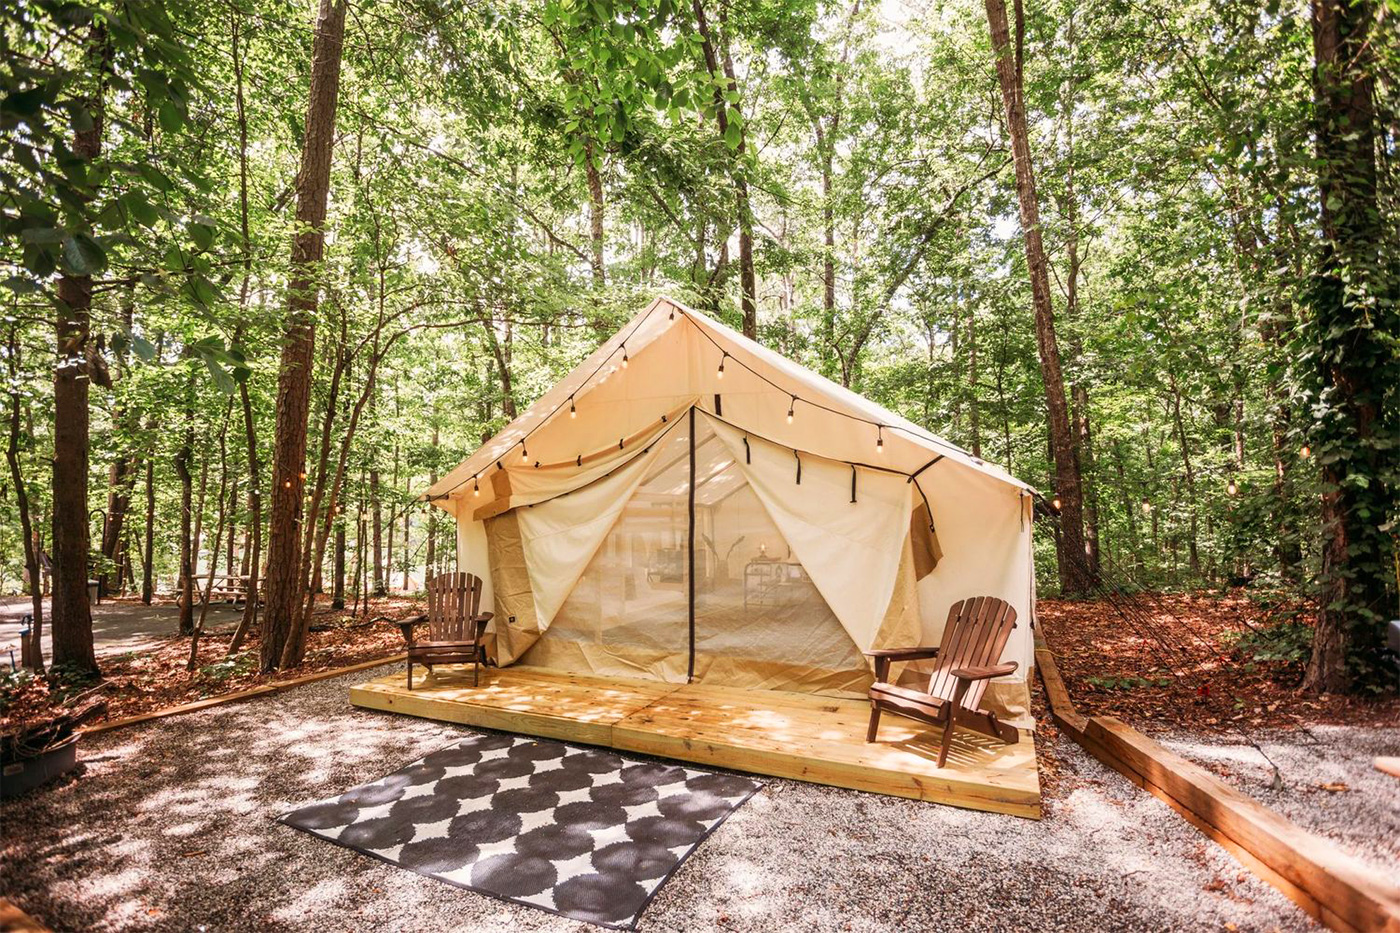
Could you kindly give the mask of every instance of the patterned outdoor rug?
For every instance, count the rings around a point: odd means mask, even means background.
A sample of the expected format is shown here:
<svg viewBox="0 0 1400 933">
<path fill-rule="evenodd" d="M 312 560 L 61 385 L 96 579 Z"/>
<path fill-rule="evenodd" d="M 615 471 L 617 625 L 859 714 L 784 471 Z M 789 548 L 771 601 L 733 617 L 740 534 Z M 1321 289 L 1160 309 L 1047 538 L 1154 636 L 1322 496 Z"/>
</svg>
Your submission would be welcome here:
<svg viewBox="0 0 1400 933">
<path fill-rule="evenodd" d="M 673 765 L 633 762 L 607 751 L 507 735 L 474 736 L 433 753 L 388 776 L 279 817 L 286 824 L 410 870 L 472 890 L 608 927 L 632 929 L 654 894 L 691 852 L 762 785 L 743 777 L 697 771 Z"/>
</svg>

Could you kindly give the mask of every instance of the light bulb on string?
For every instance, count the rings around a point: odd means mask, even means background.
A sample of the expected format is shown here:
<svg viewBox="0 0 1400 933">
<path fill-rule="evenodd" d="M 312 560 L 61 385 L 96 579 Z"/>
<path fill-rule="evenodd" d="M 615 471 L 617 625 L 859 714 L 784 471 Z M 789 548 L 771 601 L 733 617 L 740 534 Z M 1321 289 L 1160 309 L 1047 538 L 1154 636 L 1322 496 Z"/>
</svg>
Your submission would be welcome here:
<svg viewBox="0 0 1400 933">
<path fill-rule="evenodd" d="M 1141 505 L 1142 510 L 1144 514 L 1150 514 L 1153 508 L 1150 502 L 1147 498 L 1143 498 Z"/>
<path fill-rule="evenodd" d="M 570 418 L 576 418 L 577 414 L 574 399 L 572 395 L 570 398 Z"/>
<path fill-rule="evenodd" d="M 629 357 L 624 344 L 623 349 L 622 368 L 626 369 L 629 364 Z"/>
<path fill-rule="evenodd" d="M 1227 493 L 1231 496 L 1237 495 L 1238 487 L 1236 481 L 1232 479 L 1227 484 Z"/>
<path fill-rule="evenodd" d="M 723 379 L 725 371 L 725 361 L 728 355 L 726 350 L 722 355 L 722 357 L 718 367 L 716 375 L 717 379 Z"/>
<path fill-rule="evenodd" d="M 1312 453 L 1311 447 L 1307 444 L 1304 444 L 1300 450 L 1300 454 L 1303 459 L 1307 459 L 1311 457 Z"/>
<path fill-rule="evenodd" d="M 480 495 L 480 491 L 478 478 L 475 475 L 473 478 L 473 495 L 479 497 Z"/>
<path fill-rule="evenodd" d="M 883 427 L 882 425 L 877 425 L 877 440 L 876 447 L 877 453 L 883 454 L 884 450 L 883 435 L 882 433 Z"/>
<path fill-rule="evenodd" d="M 528 451 L 523 440 L 522 440 L 521 444 L 522 448 L 522 452 L 521 457 L 522 462 L 528 462 Z"/>
<path fill-rule="evenodd" d="M 1058 495 L 1057 495 L 1052 498 L 1051 503 L 1052 506 L 1057 512 L 1061 510 L 1062 506 L 1062 501 Z"/>
<path fill-rule="evenodd" d="M 796 400 L 796 396 L 793 396 L 786 417 L 787 424 L 793 424 L 794 412 Z"/>
</svg>

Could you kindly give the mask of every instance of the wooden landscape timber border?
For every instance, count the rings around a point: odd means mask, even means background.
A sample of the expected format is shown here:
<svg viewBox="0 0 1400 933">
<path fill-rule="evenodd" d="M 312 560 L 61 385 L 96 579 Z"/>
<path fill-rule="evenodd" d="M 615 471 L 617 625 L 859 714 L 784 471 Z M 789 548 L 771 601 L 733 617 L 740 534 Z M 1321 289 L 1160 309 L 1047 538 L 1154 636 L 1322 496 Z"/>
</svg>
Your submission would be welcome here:
<svg viewBox="0 0 1400 933">
<path fill-rule="evenodd" d="M 370 668 L 405 661 L 406 653 L 402 652 L 382 658 L 369 660 L 350 665 L 265 684 L 228 694 L 182 704 L 128 717 L 95 724 L 81 728 L 79 732 L 85 734 L 93 734 L 196 711 L 216 706 L 280 692 L 308 683 L 365 670 Z"/>
<path fill-rule="evenodd" d="M 6 898 L 0 898 L 0 933 L 52 933 L 50 928 L 40 923 Z"/>
<path fill-rule="evenodd" d="M 1335 930 L 1400 933 L 1400 888 L 1347 854 L 1330 841 L 1300 827 L 1186 759 L 1112 717 L 1084 717 L 1074 708 L 1051 651 L 1037 638 L 1036 662 L 1054 721 L 1069 736 L 1104 763 L 1176 809 L 1190 823 L 1235 856 L 1245 866 L 1291 899 L 1316 920 Z"/>
</svg>

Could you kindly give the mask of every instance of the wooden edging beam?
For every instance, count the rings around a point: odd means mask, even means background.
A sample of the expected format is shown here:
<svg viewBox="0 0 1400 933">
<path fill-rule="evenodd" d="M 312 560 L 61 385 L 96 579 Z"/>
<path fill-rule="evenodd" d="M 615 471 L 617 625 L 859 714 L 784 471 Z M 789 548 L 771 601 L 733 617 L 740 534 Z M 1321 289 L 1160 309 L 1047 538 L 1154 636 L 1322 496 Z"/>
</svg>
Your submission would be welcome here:
<svg viewBox="0 0 1400 933">
<path fill-rule="evenodd" d="M 1400 932 L 1400 888 L 1338 848 L 1333 842 L 1302 828 L 1193 763 L 1112 717 L 1085 717 L 1075 709 L 1059 674 L 1054 655 L 1037 639 L 1036 662 L 1054 720 L 1063 731 L 1092 754 L 1139 786 L 1168 803 L 1196 828 L 1236 856 L 1250 870 L 1294 901 L 1307 913 L 1334 930 Z"/>
<path fill-rule="evenodd" d="M 6 898 L 0 898 L 0 933 L 51 933 L 50 928 L 40 923 Z"/>
<path fill-rule="evenodd" d="M 150 712 L 82 727 L 79 732 L 85 734 L 96 734 L 124 727 L 192 712 L 216 706 L 280 692 L 297 686 L 406 660 L 406 653 L 400 653 L 390 656 L 265 684 L 228 694 L 165 708 Z"/>
</svg>

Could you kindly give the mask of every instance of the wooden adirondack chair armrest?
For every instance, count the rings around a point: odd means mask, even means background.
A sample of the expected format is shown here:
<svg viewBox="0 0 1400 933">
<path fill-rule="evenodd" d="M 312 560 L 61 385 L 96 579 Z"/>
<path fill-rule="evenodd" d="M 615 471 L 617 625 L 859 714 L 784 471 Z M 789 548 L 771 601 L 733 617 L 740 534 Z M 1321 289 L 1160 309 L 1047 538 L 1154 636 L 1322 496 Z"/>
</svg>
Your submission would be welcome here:
<svg viewBox="0 0 1400 933">
<path fill-rule="evenodd" d="M 1018 667 L 1018 662 L 1006 662 L 1001 664 L 989 666 L 969 667 L 955 669 L 950 672 L 957 680 L 970 682 L 989 679 L 1013 673 Z"/>
<path fill-rule="evenodd" d="M 935 658 L 939 650 L 937 646 L 920 646 L 899 648 L 873 649 L 862 653 L 874 660 L 876 680 L 882 682 L 887 680 L 891 662 Z"/>
<path fill-rule="evenodd" d="M 873 649 L 863 652 L 867 656 L 874 658 L 887 658 L 891 660 L 906 660 L 932 658 L 936 656 L 939 650 L 937 646 L 930 647 L 924 646 L 922 647 L 913 647 L 878 649 Z"/>
</svg>

